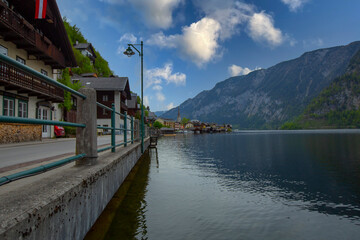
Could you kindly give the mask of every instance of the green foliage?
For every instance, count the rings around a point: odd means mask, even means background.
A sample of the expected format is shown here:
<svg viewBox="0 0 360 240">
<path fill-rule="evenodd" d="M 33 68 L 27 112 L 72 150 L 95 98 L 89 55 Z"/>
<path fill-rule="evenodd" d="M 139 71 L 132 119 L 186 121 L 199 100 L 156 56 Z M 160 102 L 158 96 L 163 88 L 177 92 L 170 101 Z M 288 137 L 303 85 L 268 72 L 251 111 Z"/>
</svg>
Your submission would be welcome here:
<svg viewBox="0 0 360 240">
<path fill-rule="evenodd" d="M 95 62 L 94 66 L 98 75 L 104 77 L 109 77 L 114 73 L 110 70 L 108 62 L 101 56 L 99 52 L 95 50 L 95 53 L 97 57 L 95 61 Z"/>
<path fill-rule="evenodd" d="M 76 127 L 66 126 L 64 126 L 64 130 L 65 130 L 66 137 L 73 136 L 77 135 L 76 134 Z"/>
<path fill-rule="evenodd" d="M 360 128 L 360 110 L 353 107 L 351 103 L 353 98 L 358 96 L 360 92 L 360 73 L 352 72 L 335 79 L 330 86 L 324 89 L 307 107 L 302 115 L 293 121 L 285 123 L 280 129 L 292 129 L 303 128 L 307 129 L 322 128 Z M 358 59 L 354 59 L 352 67 L 355 70 Z"/>
<path fill-rule="evenodd" d="M 149 111 L 145 110 L 144 113 L 146 118 L 147 117 L 149 116 Z"/>
<path fill-rule="evenodd" d="M 185 125 L 186 124 L 191 120 L 189 119 L 188 119 L 184 117 L 183 117 L 181 121 L 181 124 Z"/>
<path fill-rule="evenodd" d="M 97 72 L 91 62 L 89 58 L 85 56 L 79 51 L 73 47 L 73 51 L 78 65 L 80 67 L 76 68 L 73 68 L 72 71 L 73 72 L 77 74 L 88 73 Z"/>
<path fill-rule="evenodd" d="M 73 51 L 77 62 L 79 67 L 71 70 L 76 74 L 91 73 L 95 72 L 98 76 L 107 77 L 113 74 L 110 68 L 108 63 L 94 47 L 94 51 L 96 55 L 96 59 L 94 65 L 91 62 L 89 58 L 85 56 L 79 51 L 73 47 Z M 79 28 L 75 25 L 72 26 L 67 20 L 66 18 L 63 18 L 64 25 L 70 41 L 72 45 L 77 41 L 80 43 L 89 43 L 82 34 Z"/>
<path fill-rule="evenodd" d="M 153 127 L 160 129 L 160 128 L 164 127 L 163 124 L 162 125 L 159 121 L 155 121 L 153 125 Z"/>
<path fill-rule="evenodd" d="M 81 84 L 79 83 L 72 84 L 68 69 L 64 69 L 62 72 L 62 76 L 58 81 L 63 84 L 77 91 L 78 90 L 81 88 Z M 71 110 L 73 106 L 72 107 L 71 96 L 70 92 L 64 91 L 64 102 L 60 104 L 61 109 L 62 108 L 64 108 L 67 110 Z"/>
<path fill-rule="evenodd" d="M 302 129 L 302 128 L 298 123 L 292 122 L 286 122 L 286 123 L 282 125 L 280 129 L 283 130 L 295 130 Z"/>
</svg>

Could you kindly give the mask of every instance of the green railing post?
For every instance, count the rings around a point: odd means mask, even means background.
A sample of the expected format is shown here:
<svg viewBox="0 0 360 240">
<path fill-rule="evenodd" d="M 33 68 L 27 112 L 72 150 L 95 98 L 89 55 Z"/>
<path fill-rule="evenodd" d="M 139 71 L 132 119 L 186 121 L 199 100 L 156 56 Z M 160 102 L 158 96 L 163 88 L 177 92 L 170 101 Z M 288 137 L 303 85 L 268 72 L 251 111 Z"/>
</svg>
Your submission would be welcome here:
<svg viewBox="0 0 360 240">
<path fill-rule="evenodd" d="M 115 141 L 116 143 L 115 136 L 115 112 L 116 108 L 115 110 L 115 105 L 116 104 L 112 103 L 111 120 L 111 140 L 112 152 L 115 152 L 115 144 L 116 146 Z"/>
<path fill-rule="evenodd" d="M 134 120 L 132 115 L 131 117 L 131 144 L 135 143 L 134 142 Z"/>
<path fill-rule="evenodd" d="M 127 130 L 128 132 L 127 125 L 127 113 L 125 110 L 124 117 L 124 147 L 128 146 L 127 145 Z"/>
</svg>

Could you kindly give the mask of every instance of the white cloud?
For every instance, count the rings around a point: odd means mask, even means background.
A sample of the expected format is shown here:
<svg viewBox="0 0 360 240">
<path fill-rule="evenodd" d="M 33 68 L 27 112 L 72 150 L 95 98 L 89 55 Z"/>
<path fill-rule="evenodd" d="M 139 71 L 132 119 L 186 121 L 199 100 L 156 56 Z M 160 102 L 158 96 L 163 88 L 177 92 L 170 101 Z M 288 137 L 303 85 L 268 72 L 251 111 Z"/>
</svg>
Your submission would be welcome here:
<svg viewBox="0 0 360 240">
<path fill-rule="evenodd" d="M 249 22 L 248 28 L 249 30 L 249 34 L 252 39 L 259 42 L 266 42 L 273 47 L 281 44 L 284 42 L 285 38 L 280 30 L 274 27 L 274 22 L 272 17 L 264 12 L 259 12 L 261 13 L 254 13 Z"/>
<path fill-rule="evenodd" d="M 146 71 L 146 88 L 147 88 L 153 85 L 160 85 L 164 81 L 168 84 L 173 83 L 178 86 L 181 85 L 185 85 L 186 83 L 186 75 L 183 73 L 173 73 L 173 65 L 170 63 L 166 63 L 163 68 L 158 68 L 150 69 Z"/>
<path fill-rule="evenodd" d="M 158 32 L 158 33 L 151 35 L 149 39 L 147 40 L 147 44 L 151 45 L 155 45 L 161 48 L 177 48 L 178 44 L 179 46 L 180 35 L 173 35 L 165 36 L 163 32 Z"/>
<path fill-rule="evenodd" d="M 124 0 L 99 0 L 100 2 L 104 2 L 112 4 L 123 4 L 124 2 Z"/>
<path fill-rule="evenodd" d="M 219 36 L 219 32 L 221 28 L 220 24 L 216 20 L 209 18 L 204 18 L 199 21 L 195 23 L 193 23 L 188 27 L 183 27 L 183 33 L 182 37 L 181 46 L 182 53 L 191 58 L 197 66 L 202 66 L 203 64 L 208 62 L 214 58 L 216 51 L 219 47 L 218 40 Z"/>
<path fill-rule="evenodd" d="M 244 68 L 240 66 L 234 65 L 235 64 L 231 65 L 228 69 L 229 72 L 232 77 L 237 76 L 246 75 L 253 71 L 261 69 L 262 68 L 256 68 L 252 70 L 246 67 Z"/>
<path fill-rule="evenodd" d="M 313 39 L 303 40 L 303 47 L 306 48 L 318 47 L 322 47 L 324 44 L 324 43 L 323 39 L 319 38 L 315 38 Z"/>
<path fill-rule="evenodd" d="M 154 85 L 152 89 L 157 91 L 161 91 L 163 88 L 163 87 L 159 85 L 155 85 L 155 87 Z"/>
<path fill-rule="evenodd" d="M 219 47 L 218 41 L 219 37 L 219 32 L 221 28 L 219 23 L 216 20 L 209 18 L 204 17 L 199 21 L 188 26 L 183 27 L 181 34 L 166 36 L 161 32 L 153 35 L 152 34 L 151 38 L 146 42 L 151 45 L 156 45 L 160 47 L 171 48 L 178 48 L 182 56 L 191 59 L 196 65 L 201 66 L 206 63 L 214 59 L 215 56 Z"/>
<path fill-rule="evenodd" d="M 144 16 L 146 20 L 148 20 L 149 25 L 155 27 L 163 29 L 167 29 L 171 26 L 173 21 L 172 14 L 173 10 L 177 8 L 182 1 L 183 0 L 131 0 L 130 2 L 137 8 L 142 10 Z"/>
<path fill-rule="evenodd" d="M 104 2 L 111 4 L 117 4 L 122 5 L 127 8 L 130 3 L 138 12 L 139 10 L 145 19 L 144 23 L 152 27 L 163 29 L 167 29 L 172 26 L 173 18 L 172 14 L 174 10 L 178 7 L 183 0 L 98 0 Z"/>
<path fill-rule="evenodd" d="M 240 33 L 240 26 L 245 25 L 249 29 L 246 32 L 252 39 L 258 42 L 265 42 L 273 48 L 283 43 L 287 39 L 279 28 L 275 28 L 273 18 L 264 12 L 256 12 L 256 8 L 252 5 L 232 0 L 222 0 L 224 1 L 212 0 L 205 1 L 199 0 L 193 0 L 196 6 L 204 12 L 205 16 L 200 20 L 182 28 L 182 33 L 170 35 L 166 35 L 162 32 L 157 33 L 152 35 L 146 43 L 150 45 L 155 45 L 161 48 L 176 48 L 182 57 L 190 60 L 200 67 L 213 60 L 221 56 L 221 43 L 227 39 L 231 38 L 235 34 Z"/>
<path fill-rule="evenodd" d="M 132 43 L 133 44 L 137 42 L 137 38 L 132 34 L 130 33 L 126 33 L 119 39 L 119 43 L 120 42 Z"/>
<path fill-rule="evenodd" d="M 175 104 L 171 102 L 171 103 L 166 106 L 166 109 L 169 110 L 175 107 L 174 105 Z"/>
<path fill-rule="evenodd" d="M 160 93 L 162 92 L 157 92 L 156 95 L 157 100 L 161 102 L 165 101 L 166 98 L 165 98 L 164 94 Z"/>
<path fill-rule="evenodd" d="M 299 9 L 306 3 L 310 0 L 280 0 L 289 7 L 290 11 L 295 12 Z"/>
<path fill-rule="evenodd" d="M 149 106 L 150 100 L 149 102 L 149 97 L 148 96 L 144 96 L 143 102 L 144 106 Z"/>
</svg>

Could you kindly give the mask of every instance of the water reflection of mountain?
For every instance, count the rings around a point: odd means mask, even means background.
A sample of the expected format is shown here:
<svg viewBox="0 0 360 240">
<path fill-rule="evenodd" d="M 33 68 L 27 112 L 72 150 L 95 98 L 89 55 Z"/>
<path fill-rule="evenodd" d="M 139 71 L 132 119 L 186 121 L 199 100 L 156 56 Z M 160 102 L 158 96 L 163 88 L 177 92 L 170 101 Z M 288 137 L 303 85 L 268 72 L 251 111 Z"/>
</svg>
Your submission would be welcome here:
<svg viewBox="0 0 360 240">
<path fill-rule="evenodd" d="M 124 199 L 119 207 L 108 231 L 106 235 L 105 239 L 146 239 L 147 230 L 145 214 L 145 210 L 147 205 L 145 198 L 147 191 L 148 182 L 149 178 L 150 161 L 150 155 L 144 155 L 139 165 L 136 175 L 132 180 L 131 185 L 128 190 Z"/>
<path fill-rule="evenodd" d="M 258 193 L 265 193 L 279 201 L 322 213 L 342 216 L 360 220 L 360 134 L 325 133 L 313 134 L 286 134 L 282 133 L 260 134 L 248 134 L 214 135 L 191 136 L 176 140 L 177 147 L 184 150 L 188 164 L 194 165 L 203 171 L 214 173 L 222 186 L 231 191 L 244 191 Z"/>
</svg>

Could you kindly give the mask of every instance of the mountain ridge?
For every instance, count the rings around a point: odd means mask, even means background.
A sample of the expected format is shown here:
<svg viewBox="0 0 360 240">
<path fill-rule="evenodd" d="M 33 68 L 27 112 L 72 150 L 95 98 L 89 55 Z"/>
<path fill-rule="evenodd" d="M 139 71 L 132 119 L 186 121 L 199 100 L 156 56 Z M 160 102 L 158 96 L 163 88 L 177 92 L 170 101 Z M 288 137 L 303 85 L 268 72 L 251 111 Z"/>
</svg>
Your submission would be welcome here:
<svg viewBox="0 0 360 240">
<path fill-rule="evenodd" d="M 180 105 L 180 111 L 182 116 L 187 118 L 200 120 L 205 122 L 226 123 L 230 123 L 241 129 L 256 129 L 277 128 L 287 121 L 300 114 L 315 96 L 317 96 L 325 87 L 329 86 L 333 79 L 345 73 L 351 59 L 360 49 L 360 41 L 356 41 L 344 46 L 340 46 L 320 49 L 304 53 L 300 57 L 279 63 L 267 69 L 260 69 L 243 76 L 232 77 L 220 82 L 216 83 L 212 89 L 202 91 L 193 98 L 188 99 Z M 177 114 L 177 107 L 164 113 L 161 117 L 172 118 L 176 118 Z"/>
</svg>

